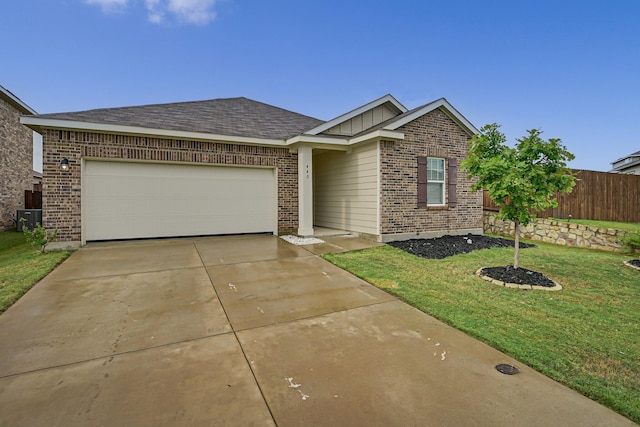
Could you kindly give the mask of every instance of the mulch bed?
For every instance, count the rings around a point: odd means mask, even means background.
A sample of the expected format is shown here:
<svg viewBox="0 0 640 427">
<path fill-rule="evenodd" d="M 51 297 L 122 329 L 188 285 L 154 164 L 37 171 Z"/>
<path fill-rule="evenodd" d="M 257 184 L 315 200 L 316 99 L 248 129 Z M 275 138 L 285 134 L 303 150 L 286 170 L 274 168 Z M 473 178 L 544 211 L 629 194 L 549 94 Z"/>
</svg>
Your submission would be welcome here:
<svg viewBox="0 0 640 427">
<path fill-rule="evenodd" d="M 551 288 L 557 285 L 552 280 L 540 273 L 522 268 L 515 269 L 513 266 L 505 266 L 503 267 L 489 267 L 481 269 L 481 275 L 487 276 L 493 279 L 507 283 L 545 287 Z"/>
<path fill-rule="evenodd" d="M 430 259 L 442 259 L 447 257 L 471 252 L 475 250 L 492 248 L 497 247 L 514 247 L 514 240 L 478 235 L 469 234 L 465 236 L 451 236 L 449 235 L 431 239 L 415 239 L 404 241 L 390 242 L 389 245 L 418 256 Z M 524 243 L 520 243 L 520 249 L 537 247 L 536 245 Z"/>
<path fill-rule="evenodd" d="M 640 270 L 640 259 L 634 259 L 625 262 L 626 265 L 633 267 Z"/>
<path fill-rule="evenodd" d="M 442 259 L 447 257 L 471 252 L 475 250 L 499 247 L 514 248 L 514 240 L 470 234 L 465 236 L 446 236 L 430 239 L 415 239 L 404 241 L 390 242 L 389 245 L 418 256 L 431 259 Z M 486 276 L 501 282 L 520 285 L 529 285 L 539 287 L 552 288 L 557 285 L 549 278 L 540 273 L 522 268 L 515 269 L 511 266 L 504 266 L 500 267 L 488 267 L 481 270 L 481 275 Z M 520 243 L 521 249 L 536 247 L 536 245 L 525 243 Z"/>
</svg>

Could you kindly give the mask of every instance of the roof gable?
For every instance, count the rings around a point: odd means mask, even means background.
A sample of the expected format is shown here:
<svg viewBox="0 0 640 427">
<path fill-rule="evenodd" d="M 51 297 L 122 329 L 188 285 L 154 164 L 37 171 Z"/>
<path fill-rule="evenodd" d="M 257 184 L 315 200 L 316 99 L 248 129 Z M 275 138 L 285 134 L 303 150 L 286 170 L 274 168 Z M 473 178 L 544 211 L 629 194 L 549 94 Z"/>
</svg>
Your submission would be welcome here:
<svg viewBox="0 0 640 427">
<path fill-rule="evenodd" d="M 6 101 L 23 114 L 31 114 L 29 115 L 37 114 L 35 110 L 34 110 L 26 104 L 10 91 L 2 86 L 0 84 L 0 99 L 4 99 Z"/>
<path fill-rule="evenodd" d="M 399 115 L 407 111 L 407 109 L 391 95 L 388 94 L 384 96 L 337 117 L 305 132 L 306 134 L 315 135 L 321 134 L 352 136 L 363 132 L 381 123 Z"/>
<path fill-rule="evenodd" d="M 471 135 L 479 133 L 479 130 L 450 104 L 445 98 L 440 98 L 440 99 L 418 107 L 410 111 L 408 111 L 380 125 L 380 129 L 391 130 L 395 130 L 406 124 L 419 118 L 436 109 L 440 109 L 460 125 L 465 131 Z"/>
<path fill-rule="evenodd" d="M 621 158 L 611 163 L 614 171 L 622 171 L 640 164 L 640 151 L 636 152 Z"/>
</svg>

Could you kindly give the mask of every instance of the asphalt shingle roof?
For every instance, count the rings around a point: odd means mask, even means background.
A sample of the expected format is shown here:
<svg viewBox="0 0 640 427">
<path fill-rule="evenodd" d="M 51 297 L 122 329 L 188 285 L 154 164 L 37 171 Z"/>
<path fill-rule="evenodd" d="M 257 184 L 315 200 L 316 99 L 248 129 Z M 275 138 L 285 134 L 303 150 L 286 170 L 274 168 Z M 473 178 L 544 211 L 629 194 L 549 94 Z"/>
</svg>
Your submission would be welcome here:
<svg viewBox="0 0 640 427">
<path fill-rule="evenodd" d="M 43 118 L 150 128 L 193 132 L 197 132 L 235 136 L 274 139 L 285 139 L 302 133 L 323 123 L 324 121 L 242 97 L 238 98 L 223 98 L 211 100 L 101 109 L 63 113 L 43 114 L 35 117 Z"/>
</svg>

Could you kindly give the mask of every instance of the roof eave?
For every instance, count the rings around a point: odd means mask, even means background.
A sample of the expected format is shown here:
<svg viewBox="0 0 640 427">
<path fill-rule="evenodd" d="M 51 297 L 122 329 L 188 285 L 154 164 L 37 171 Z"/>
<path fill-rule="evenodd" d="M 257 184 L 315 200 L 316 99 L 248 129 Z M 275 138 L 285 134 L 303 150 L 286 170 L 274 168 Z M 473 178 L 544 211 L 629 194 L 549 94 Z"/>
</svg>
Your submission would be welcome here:
<svg viewBox="0 0 640 427">
<path fill-rule="evenodd" d="M 395 130 L 404 125 L 419 118 L 426 114 L 439 108 L 446 112 L 450 117 L 465 129 L 465 131 L 471 135 L 478 134 L 480 131 L 444 98 L 441 98 L 423 106 L 412 113 L 395 121 L 384 127 L 384 129 L 391 130 Z"/>
<path fill-rule="evenodd" d="M 21 113 L 34 115 L 38 113 L 26 104 L 11 92 L 2 86 L 0 84 L 0 93 L 4 99 L 21 112 Z"/>
<path fill-rule="evenodd" d="M 215 134 L 203 132 L 180 131 L 176 130 L 149 128 L 137 126 L 133 126 L 86 122 L 24 116 L 20 119 L 21 123 L 34 130 L 39 131 L 46 128 L 88 131 L 160 137 L 167 137 L 173 139 L 180 139 L 201 140 L 215 142 L 224 142 L 240 144 L 276 146 L 286 146 L 285 139 L 276 139 L 230 135 Z"/>
<path fill-rule="evenodd" d="M 351 138 L 340 138 L 302 134 L 291 138 L 286 141 L 286 143 L 294 153 L 299 145 L 309 146 L 316 148 L 329 149 L 333 150 L 346 151 L 350 150 L 354 145 L 382 140 L 391 141 L 404 140 L 404 133 L 380 129 L 366 134 Z"/>
<path fill-rule="evenodd" d="M 371 109 L 388 102 L 390 103 L 402 113 L 403 113 L 409 110 L 392 96 L 392 95 L 388 94 L 384 96 L 368 103 L 351 111 L 337 117 L 314 128 L 304 133 L 307 134 L 316 135 L 329 129 L 337 125 Z"/>
</svg>

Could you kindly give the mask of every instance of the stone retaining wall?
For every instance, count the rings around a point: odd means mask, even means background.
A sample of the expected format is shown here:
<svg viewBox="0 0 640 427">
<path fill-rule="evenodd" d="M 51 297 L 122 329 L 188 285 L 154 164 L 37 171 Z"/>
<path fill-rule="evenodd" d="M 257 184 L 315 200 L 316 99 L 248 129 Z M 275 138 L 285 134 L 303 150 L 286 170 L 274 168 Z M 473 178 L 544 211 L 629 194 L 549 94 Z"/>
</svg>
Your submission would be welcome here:
<svg viewBox="0 0 640 427">
<path fill-rule="evenodd" d="M 579 224 L 545 219 L 538 219 L 525 227 L 521 227 L 521 238 L 540 241 L 562 245 L 582 247 L 617 252 L 622 252 L 623 241 L 626 232 L 616 229 L 587 226 Z M 494 212 L 485 212 L 483 216 L 484 231 L 491 234 L 506 235 L 514 236 L 514 225 L 513 221 L 497 220 Z"/>
</svg>

